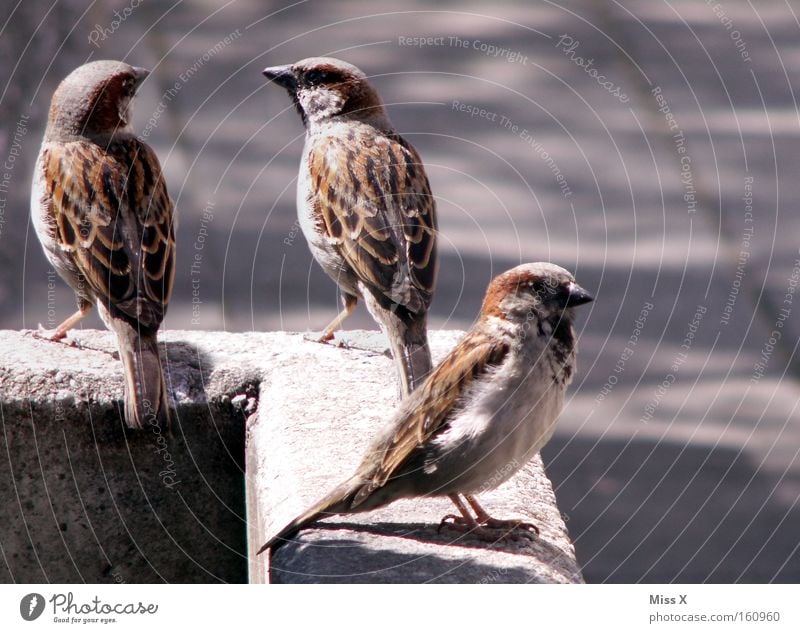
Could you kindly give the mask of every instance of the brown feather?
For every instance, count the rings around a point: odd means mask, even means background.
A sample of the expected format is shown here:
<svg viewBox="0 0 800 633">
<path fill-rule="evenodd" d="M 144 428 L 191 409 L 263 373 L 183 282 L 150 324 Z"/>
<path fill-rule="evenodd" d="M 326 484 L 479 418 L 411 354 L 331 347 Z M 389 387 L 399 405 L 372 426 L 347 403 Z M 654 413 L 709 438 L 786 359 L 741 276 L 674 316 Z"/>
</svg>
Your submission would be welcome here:
<svg viewBox="0 0 800 633">
<path fill-rule="evenodd" d="M 85 141 L 51 144 L 47 151 L 45 169 L 51 187 L 52 211 L 56 220 L 56 237 L 61 248 L 71 259 L 84 278 L 96 299 L 104 302 L 113 316 L 120 316 L 134 326 L 155 332 L 163 318 L 173 288 L 175 247 L 172 206 L 155 155 L 149 147 L 134 139 L 112 143 L 105 149 L 94 143 Z M 90 186 L 91 204 L 88 199 L 84 181 L 74 176 L 82 173 Z M 144 176 L 151 173 L 152 180 Z"/>
<path fill-rule="evenodd" d="M 419 157 L 414 149 L 397 134 L 386 135 L 368 125 L 354 128 L 352 144 L 359 148 L 358 152 L 347 151 L 336 137 L 323 137 L 315 143 L 309 156 L 309 171 L 319 176 L 317 191 L 317 212 L 327 237 L 359 279 L 371 288 L 389 298 L 393 298 L 392 291 L 396 286 L 398 270 L 403 271 L 410 281 L 411 296 L 404 306 L 415 313 L 428 309 L 435 280 L 435 203 Z M 347 169 L 330 168 L 330 156 L 337 156 L 336 165 L 348 165 Z"/>
<path fill-rule="evenodd" d="M 428 377 L 415 394 L 415 409 L 399 424 L 391 440 L 381 447 L 376 447 L 382 454 L 379 460 L 375 459 L 374 451 L 369 451 L 356 476 L 366 482 L 354 496 L 353 507 L 361 503 L 373 492 L 382 486 L 401 469 L 415 450 L 445 428 L 448 421 L 460 411 L 459 402 L 466 394 L 470 387 L 488 371 L 501 363 L 509 351 L 508 342 L 488 336 L 479 330 L 472 330 Z"/>
</svg>

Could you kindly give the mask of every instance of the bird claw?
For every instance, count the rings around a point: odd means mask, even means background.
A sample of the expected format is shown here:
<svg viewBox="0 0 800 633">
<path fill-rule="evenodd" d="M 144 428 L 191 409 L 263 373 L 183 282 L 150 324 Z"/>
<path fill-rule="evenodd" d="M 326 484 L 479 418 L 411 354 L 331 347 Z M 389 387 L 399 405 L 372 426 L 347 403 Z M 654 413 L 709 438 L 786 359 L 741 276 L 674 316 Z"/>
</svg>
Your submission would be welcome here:
<svg viewBox="0 0 800 633">
<path fill-rule="evenodd" d="M 485 527 L 494 530 L 501 530 L 509 532 L 509 534 L 516 534 L 525 535 L 529 537 L 531 532 L 536 536 L 540 536 L 540 530 L 535 524 L 515 519 L 503 520 L 489 517 L 481 525 Z"/>
<path fill-rule="evenodd" d="M 79 347 L 78 343 L 73 339 L 69 341 L 63 341 L 67 336 L 66 332 L 59 329 L 51 330 L 46 329 L 40 322 L 37 329 L 31 332 L 31 336 L 34 338 L 51 342 L 57 342 L 72 347 Z"/>
<path fill-rule="evenodd" d="M 454 527 L 457 525 L 461 528 L 467 529 L 474 528 L 476 525 L 469 525 L 467 521 L 461 515 L 449 514 L 443 517 L 437 529 L 437 533 L 441 533 L 442 527 Z"/>
<path fill-rule="evenodd" d="M 37 329 L 32 332 L 32 336 L 38 339 L 52 341 L 59 341 L 65 338 L 66 334 L 58 331 L 59 330 L 47 330 L 40 322 Z"/>
<path fill-rule="evenodd" d="M 341 341 L 337 341 L 336 343 L 331 343 L 336 337 L 336 333 L 325 331 L 319 337 L 314 334 L 303 334 L 303 340 L 312 343 L 321 343 L 324 345 L 334 345 L 337 347 L 344 347 L 346 344 Z"/>
<path fill-rule="evenodd" d="M 302 336 L 305 341 L 323 344 L 329 344 L 335 338 L 335 334 L 331 332 L 324 332 L 321 336 L 317 337 L 316 335 L 310 334 L 306 334 Z"/>
<path fill-rule="evenodd" d="M 494 542 L 508 538 L 513 540 L 522 537 L 532 540 L 540 535 L 539 527 L 531 523 L 515 519 L 505 520 L 488 517 L 482 520 L 474 521 L 468 521 L 462 516 L 448 513 L 441 521 L 437 529 L 437 533 L 441 533 L 443 526 L 477 537 L 481 540 Z"/>
</svg>

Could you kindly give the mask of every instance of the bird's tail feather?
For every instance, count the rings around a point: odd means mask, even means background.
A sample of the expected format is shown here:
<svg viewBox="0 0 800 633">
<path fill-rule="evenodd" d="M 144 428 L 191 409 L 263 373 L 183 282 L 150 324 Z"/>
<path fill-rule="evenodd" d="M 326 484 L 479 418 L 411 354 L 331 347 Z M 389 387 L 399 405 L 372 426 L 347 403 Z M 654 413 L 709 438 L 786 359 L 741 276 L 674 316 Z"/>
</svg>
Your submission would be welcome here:
<svg viewBox="0 0 800 633">
<path fill-rule="evenodd" d="M 170 419 L 166 387 L 155 334 L 150 335 L 140 334 L 133 327 L 126 323 L 119 323 L 115 329 L 117 334 L 120 357 L 123 365 L 125 380 L 124 407 L 127 427 L 141 429 L 150 424 L 165 428 L 168 424 Z"/>
<path fill-rule="evenodd" d="M 406 396 L 422 383 L 430 372 L 432 367 L 431 353 L 428 342 L 426 320 L 425 315 L 414 315 L 410 318 L 402 318 L 398 313 L 389 313 L 383 324 L 389 339 L 392 354 L 400 379 L 402 396 Z"/>
<path fill-rule="evenodd" d="M 355 492 L 349 482 L 346 482 L 289 523 L 271 538 L 258 550 L 257 555 L 269 549 L 275 549 L 293 537 L 303 528 L 320 519 L 351 511 L 351 502 Z"/>
<path fill-rule="evenodd" d="M 399 375 L 401 391 L 401 397 L 405 397 L 423 382 L 432 369 L 431 355 L 427 335 L 427 314 L 421 304 L 416 312 L 405 306 L 398 304 L 386 305 L 386 297 L 379 297 L 367 287 L 362 287 L 362 296 L 366 307 L 388 338 L 392 355 Z"/>
</svg>

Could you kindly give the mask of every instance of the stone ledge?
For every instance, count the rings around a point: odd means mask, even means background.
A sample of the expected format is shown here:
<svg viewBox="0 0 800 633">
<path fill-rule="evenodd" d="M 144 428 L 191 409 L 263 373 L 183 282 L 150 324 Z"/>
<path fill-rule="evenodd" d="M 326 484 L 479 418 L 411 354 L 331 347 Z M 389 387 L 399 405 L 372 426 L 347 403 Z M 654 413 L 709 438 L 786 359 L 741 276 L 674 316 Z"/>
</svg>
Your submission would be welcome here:
<svg viewBox="0 0 800 633">
<path fill-rule="evenodd" d="M 272 532 L 351 471 L 372 433 L 397 406 L 394 370 L 379 333 L 354 331 L 343 333 L 350 349 L 306 341 L 301 334 L 272 334 L 165 331 L 167 381 L 179 411 L 170 434 L 127 430 L 119 419 L 123 384 L 113 338 L 108 332 L 77 330 L 66 339 L 76 345 L 41 341 L 28 332 L 0 331 L 0 454 L 0 502 L 6 510 L 0 528 L 0 582 L 247 582 L 267 582 L 583 582 L 551 488 L 538 458 L 498 490 L 480 497 L 495 515 L 530 519 L 543 530 L 537 541 L 492 546 L 435 528 L 441 516 L 451 511 L 447 499 L 404 501 L 372 513 L 329 522 L 327 528 L 304 531 L 297 542 L 281 548 L 273 560 L 252 554 Z M 431 336 L 435 360 L 441 358 L 461 334 L 439 331 Z"/>
<path fill-rule="evenodd" d="M 263 336 L 170 332 L 161 338 L 167 342 L 166 378 L 176 396 L 179 414 L 170 432 L 130 431 L 121 423 L 119 408 L 123 390 L 122 374 L 111 333 L 76 329 L 66 340 L 76 346 L 37 339 L 28 332 L 0 332 L 0 419 L 4 431 L 0 440 L 0 502 L 5 510 L 0 526 L 0 582 L 247 582 L 244 488 L 244 414 L 232 402 L 257 396 L 259 377 L 254 349 L 264 349 Z"/>
<path fill-rule="evenodd" d="M 525 539 L 493 545 L 446 530 L 436 533 L 440 518 L 454 510 L 448 498 L 405 500 L 371 513 L 329 519 L 319 524 L 327 527 L 302 531 L 296 539 L 278 549 L 269 560 L 265 554 L 253 560 L 254 552 L 279 528 L 352 473 L 373 433 L 392 415 L 397 403 L 394 368 L 385 354 L 382 337 L 372 333 L 346 332 L 343 336 L 351 345 L 350 350 L 310 343 L 298 344 L 278 362 L 266 367 L 261 392 L 258 419 L 249 426 L 247 453 L 248 473 L 249 549 L 251 556 L 251 582 L 360 582 L 383 583 L 428 582 L 570 583 L 583 581 L 567 531 L 557 508 L 553 491 L 538 457 L 499 489 L 480 496 L 494 516 L 526 519 L 541 527 L 541 538 L 531 541 Z M 459 332 L 438 332 L 430 336 L 435 363 L 461 338 Z"/>
</svg>

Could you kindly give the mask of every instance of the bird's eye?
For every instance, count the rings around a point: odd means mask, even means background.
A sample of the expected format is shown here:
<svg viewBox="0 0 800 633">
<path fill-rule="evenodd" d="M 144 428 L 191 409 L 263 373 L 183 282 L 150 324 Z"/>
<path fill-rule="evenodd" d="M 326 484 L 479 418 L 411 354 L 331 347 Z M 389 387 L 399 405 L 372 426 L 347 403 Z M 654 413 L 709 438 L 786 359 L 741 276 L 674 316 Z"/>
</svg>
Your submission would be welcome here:
<svg viewBox="0 0 800 633">
<path fill-rule="evenodd" d="M 538 280 L 536 281 L 532 281 L 527 284 L 531 294 L 538 296 L 540 300 L 548 300 L 559 293 L 560 287 L 557 281 L 551 280 Z"/>
<path fill-rule="evenodd" d="M 545 293 L 548 288 L 544 281 L 533 281 L 528 283 L 528 286 L 532 293 L 541 295 Z"/>
<path fill-rule="evenodd" d="M 131 78 L 127 78 L 123 80 L 122 85 L 123 93 L 127 95 L 132 95 L 135 91 L 135 81 Z"/>
<path fill-rule="evenodd" d="M 335 79 L 333 74 L 324 70 L 314 69 L 305 74 L 305 78 L 307 83 L 311 85 L 318 85 L 332 82 Z"/>
<path fill-rule="evenodd" d="M 558 280 L 554 279 L 548 279 L 544 281 L 544 285 L 547 290 L 551 292 L 556 292 L 562 287 Z"/>
</svg>

